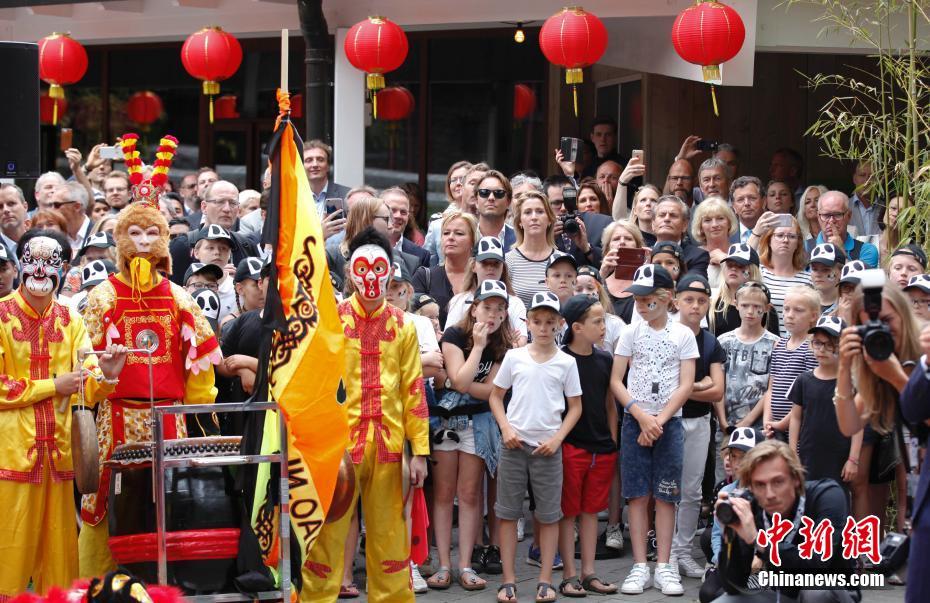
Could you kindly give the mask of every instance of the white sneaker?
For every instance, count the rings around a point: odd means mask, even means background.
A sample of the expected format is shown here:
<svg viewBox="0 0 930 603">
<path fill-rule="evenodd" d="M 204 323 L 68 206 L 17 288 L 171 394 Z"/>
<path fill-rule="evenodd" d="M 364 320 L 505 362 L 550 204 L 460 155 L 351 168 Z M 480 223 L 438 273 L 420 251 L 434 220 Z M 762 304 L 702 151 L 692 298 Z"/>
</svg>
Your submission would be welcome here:
<svg viewBox="0 0 930 603">
<path fill-rule="evenodd" d="M 642 594 L 651 584 L 651 578 L 649 566 L 645 563 L 633 564 L 630 572 L 624 581 L 620 589 L 622 594 Z"/>
<path fill-rule="evenodd" d="M 429 589 L 427 583 L 420 573 L 417 565 L 412 562 L 410 562 L 413 589 L 414 593 L 419 594 L 426 593 Z"/>
<path fill-rule="evenodd" d="M 622 551 L 624 547 L 624 543 L 622 531 L 622 524 L 608 524 L 606 532 L 606 541 L 605 543 L 606 547 Z"/>
<path fill-rule="evenodd" d="M 521 516 L 517 521 L 517 541 L 520 542 L 524 541 L 525 537 L 525 519 Z"/>
<path fill-rule="evenodd" d="M 704 569 L 689 555 L 681 557 L 678 557 L 676 566 L 672 566 L 678 571 L 679 575 L 691 578 L 702 578 L 704 574 Z"/>
<path fill-rule="evenodd" d="M 658 564 L 657 562 L 654 577 L 654 586 L 661 591 L 663 595 L 670 596 L 680 596 L 684 594 L 684 590 L 681 584 L 679 575 L 670 564 Z"/>
</svg>

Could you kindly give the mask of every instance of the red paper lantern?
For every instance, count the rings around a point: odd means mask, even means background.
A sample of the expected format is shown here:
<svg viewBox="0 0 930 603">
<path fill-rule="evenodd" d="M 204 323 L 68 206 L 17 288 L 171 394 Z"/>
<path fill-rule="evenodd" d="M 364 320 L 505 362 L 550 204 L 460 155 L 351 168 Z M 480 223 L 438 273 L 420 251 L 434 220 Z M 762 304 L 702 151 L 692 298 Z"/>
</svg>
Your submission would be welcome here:
<svg viewBox="0 0 930 603">
<path fill-rule="evenodd" d="M 83 46 L 66 33 L 53 33 L 39 41 L 39 75 L 41 79 L 50 85 L 48 96 L 55 99 L 64 99 L 64 94 L 63 86 L 75 83 L 83 77 L 87 70 L 88 60 L 87 54 Z M 53 104 L 52 124 L 57 124 L 57 104 Z"/>
<path fill-rule="evenodd" d="M 237 99 L 236 95 L 225 95 L 215 99 L 215 119 L 230 119 L 239 118 L 240 116 L 236 109 Z"/>
<path fill-rule="evenodd" d="M 516 84 L 514 87 L 514 97 L 513 116 L 515 120 L 521 120 L 525 119 L 531 115 L 535 109 L 536 105 L 536 95 L 532 88 L 524 84 Z"/>
<path fill-rule="evenodd" d="M 703 81 L 713 84 L 711 88 L 715 114 L 718 113 L 713 83 L 722 83 L 720 65 L 734 57 L 741 49 L 745 36 L 745 28 L 740 16 L 733 8 L 715 1 L 707 1 L 688 7 L 680 13 L 673 24 L 672 35 L 672 42 L 676 51 L 685 61 L 702 66 Z"/>
<path fill-rule="evenodd" d="M 377 119 L 377 91 L 385 87 L 384 73 L 395 70 L 403 64 L 408 52 L 408 40 L 402 28 L 384 17 L 372 16 L 354 25 L 347 34 L 344 45 L 344 49 L 349 62 L 358 69 L 367 73 L 366 84 L 373 101 L 373 115 Z"/>
<path fill-rule="evenodd" d="M 161 117 L 163 112 L 163 103 L 159 96 L 153 92 L 148 91 L 134 93 L 128 100 L 126 106 L 126 114 L 131 121 L 143 126 L 147 126 L 153 123 Z"/>
<path fill-rule="evenodd" d="M 579 7 L 569 7 L 548 18 L 542 26 L 539 37 L 540 48 L 549 62 L 566 68 L 566 83 L 573 86 L 574 112 L 578 116 L 577 85 L 583 82 L 583 69 L 597 62 L 606 50 L 608 38 L 606 28 L 598 17 L 585 11 Z"/>
<path fill-rule="evenodd" d="M 203 94 L 210 96 L 210 122 L 213 123 L 214 113 L 213 97 L 220 92 L 219 82 L 229 78 L 238 70 L 242 59 L 242 50 L 237 38 L 215 26 L 202 29 L 188 37 L 182 47 L 181 57 L 184 68 L 191 76 L 203 81 Z"/>
<path fill-rule="evenodd" d="M 67 113 L 68 103 L 64 98 L 58 99 L 53 98 L 47 93 L 43 93 L 40 97 L 40 119 L 41 123 L 47 125 L 57 123 L 57 118 Z"/>
<path fill-rule="evenodd" d="M 415 100 L 413 95 L 406 87 L 390 87 L 380 90 L 377 94 L 377 102 L 380 107 L 381 115 L 381 119 L 388 121 L 400 121 L 408 118 L 412 113 L 415 107 Z"/>
<path fill-rule="evenodd" d="M 291 113 L 290 115 L 292 119 L 300 119 L 303 117 L 304 107 L 304 98 L 302 93 L 297 93 L 291 97 Z"/>
</svg>

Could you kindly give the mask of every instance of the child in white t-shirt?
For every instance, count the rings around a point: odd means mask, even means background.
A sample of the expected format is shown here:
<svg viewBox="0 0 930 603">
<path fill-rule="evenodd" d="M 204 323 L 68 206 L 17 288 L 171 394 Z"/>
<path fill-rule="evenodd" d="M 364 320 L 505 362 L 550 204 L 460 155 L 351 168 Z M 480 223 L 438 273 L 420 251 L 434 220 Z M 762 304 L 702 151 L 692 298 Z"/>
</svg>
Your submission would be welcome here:
<svg viewBox="0 0 930 603">
<path fill-rule="evenodd" d="M 675 284 L 668 271 L 656 263 L 637 268 L 632 285 L 626 290 L 633 293 L 637 310 L 644 320 L 625 327 L 618 342 L 611 379 L 611 390 L 625 410 L 621 439 L 622 495 L 629 500 L 629 523 L 635 563 L 620 589 L 623 594 L 641 594 L 652 581 L 646 557 L 646 536 L 649 528 L 648 507 L 650 497 L 655 498 L 655 525 L 657 548 L 655 586 L 665 595 L 682 595 L 683 591 L 677 569 L 670 564 L 670 551 L 675 524 L 676 504 L 680 501 L 684 443 L 681 409 L 693 388 L 695 365 L 699 352 L 694 334 L 689 328 L 667 318 Z M 626 386 L 622 381 L 628 366 L 629 372 Z"/>
<path fill-rule="evenodd" d="M 561 329 L 558 298 L 549 291 L 534 294 L 527 316 L 528 329 L 533 341 L 526 346 L 508 351 L 494 380 L 494 387 L 489 401 L 492 412 L 501 430 L 503 447 L 498 467 L 496 512 L 500 522 L 501 555 L 503 566 L 503 582 L 498 590 L 498 601 L 516 601 L 515 561 L 517 538 L 517 521 L 523 514 L 523 502 L 529 476 L 536 501 L 535 515 L 540 523 L 540 569 L 536 599 L 553 600 L 557 592 L 552 584 L 552 566 L 558 543 L 558 523 L 561 518 L 562 463 L 561 444 L 581 416 L 581 388 L 575 359 L 557 348 L 556 338 Z M 505 412 L 503 401 L 506 391 L 512 388 L 512 397 Z"/>
</svg>

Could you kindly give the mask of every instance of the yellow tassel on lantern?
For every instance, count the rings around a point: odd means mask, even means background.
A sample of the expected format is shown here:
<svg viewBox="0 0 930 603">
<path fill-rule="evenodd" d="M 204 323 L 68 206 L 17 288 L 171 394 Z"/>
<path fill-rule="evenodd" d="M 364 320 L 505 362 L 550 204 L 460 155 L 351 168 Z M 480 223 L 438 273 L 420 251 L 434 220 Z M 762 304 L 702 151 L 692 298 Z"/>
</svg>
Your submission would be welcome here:
<svg viewBox="0 0 930 603">
<path fill-rule="evenodd" d="M 52 125 L 57 125 L 58 121 L 58 109 L 59 101 L 65 98 L 64 90 L 63 87 L 57 84 L 51 84 L 49 91 L 49 96 L 53 101 L 53 114 Z"/>
<path fill-rule="evenodd" d="M 209 123 L 214 124 L 214 105 L 213 103 L 215 95 L 219 94 L 220 90 L 219 82 L 206 80 L 202 84 L 203 94 L 209 96 Z"/>
<path fill-rule="evenodd" d="M 372 100 L 372 108 L 373 118 L 377 119 L 377 92 L 385 87 L 385 80 L 383 74 L 379 73 L 369 73 L 366 77 L 366 86 Z"/>
<path fill-rule="evenodd" d="M 712 103 L 715 117 L 719 117 L 719 112 L 717 100 L 715 92 L 715 83 L 722 83 L 722 78 L 720 65 L 715 64 L 702 66 L 702 72 L 703 78 L 706 83 L 710 83 L 711 91 Z"/>
<path fill-rule="evenodd" d="M 580 68 L 573 68 L 571 69 L 567 69 L 565 79 L 567 84 L 572 85 L 573 101 L 574 115 L 578 118 L 578 108 L 577 85 L 583 82 L 583 70 Z"/>
</svg>

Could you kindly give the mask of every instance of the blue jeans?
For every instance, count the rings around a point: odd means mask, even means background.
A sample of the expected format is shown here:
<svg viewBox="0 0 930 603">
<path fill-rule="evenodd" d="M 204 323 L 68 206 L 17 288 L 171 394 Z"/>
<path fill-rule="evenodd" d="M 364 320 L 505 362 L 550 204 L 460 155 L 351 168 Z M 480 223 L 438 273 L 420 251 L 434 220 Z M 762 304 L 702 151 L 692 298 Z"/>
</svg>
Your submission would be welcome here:
<svg viewBox="0 0 930 603">
<path fill-rule="evenodd" d="M 650 448 L 642 446 L 636 441 L 641 432 L 639 423 L 630 415 L 626 415 L 622 426 L 621 449 L 622 493 L 625 498 L 638 498 L 652 494 L 658 500 L 674 504 L 680 502 L 683 456 L 683 430 L 680 417 L 672 417 L 663 427 L 663 433 Z"/>
</svg>

